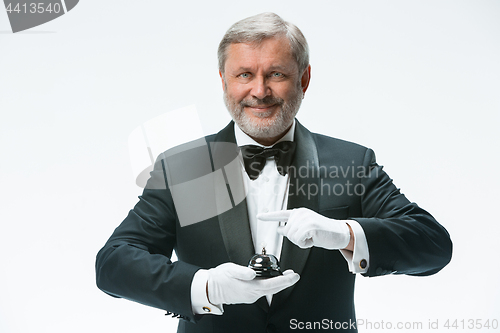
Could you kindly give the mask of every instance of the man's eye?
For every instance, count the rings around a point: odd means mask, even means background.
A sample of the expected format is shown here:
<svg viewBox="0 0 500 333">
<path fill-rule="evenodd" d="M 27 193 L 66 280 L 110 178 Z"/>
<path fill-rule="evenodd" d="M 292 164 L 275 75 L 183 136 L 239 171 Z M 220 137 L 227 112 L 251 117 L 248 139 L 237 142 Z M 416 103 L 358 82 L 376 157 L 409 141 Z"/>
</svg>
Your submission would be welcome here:
<svg viewBox="0 0 500 333">
<path fill-rule="evenodd" d="M 243 73 L 239 75 L 241 78 L 248 78 L 251 76 L 247 73 Z"/>
<path fill-rule="evenodd" d="M 279 72 L 276 72 L 272 73 L 272 76 L 275 77 L 281 77 L 285 76 L 281 73 Z"/>
</svg>

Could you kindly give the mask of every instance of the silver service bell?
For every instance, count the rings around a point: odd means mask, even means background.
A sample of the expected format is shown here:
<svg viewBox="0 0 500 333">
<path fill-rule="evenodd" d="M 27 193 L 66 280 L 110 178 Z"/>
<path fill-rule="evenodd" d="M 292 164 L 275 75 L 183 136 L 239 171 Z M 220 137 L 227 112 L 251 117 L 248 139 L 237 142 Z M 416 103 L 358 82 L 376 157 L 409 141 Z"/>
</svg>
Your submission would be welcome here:
<svg viewBox="0 0 500 333">
<path fill-rule="evenodd" d="M 273 254 L 267 254 L 264 246 L 261 254 L 255 254 L 250 260 L 248 266 L 249 267 L 256 271 L 256 278 L 268 278 L 276 276 L 282 275 L 279 265 L 279 261 Z"/>
</svg>

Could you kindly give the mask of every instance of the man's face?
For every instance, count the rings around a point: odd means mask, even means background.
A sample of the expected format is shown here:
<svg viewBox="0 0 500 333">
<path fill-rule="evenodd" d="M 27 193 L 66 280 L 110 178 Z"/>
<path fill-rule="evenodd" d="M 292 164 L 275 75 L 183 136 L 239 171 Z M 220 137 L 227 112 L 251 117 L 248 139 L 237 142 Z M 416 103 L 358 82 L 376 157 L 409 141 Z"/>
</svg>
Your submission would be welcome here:
<svg viewBox="0 0 500 333">
<path fill-rule="evenodd" d="M 291 125 L 300 105 L 309 82 L 310 74 L 310 66 L 302 73 L 298 73 L 298 64 L 292 55 L 289 43 L 285 37 L 266 39 L 260 45 L 242 43 L 232 44 L 228 47 L 224 75 L 221 74 L 224 90 L 224 100 L 232 117 L 242 130 L 257 141 L 266 145 L 270 145 L 280 138 Z"/>
</svg>

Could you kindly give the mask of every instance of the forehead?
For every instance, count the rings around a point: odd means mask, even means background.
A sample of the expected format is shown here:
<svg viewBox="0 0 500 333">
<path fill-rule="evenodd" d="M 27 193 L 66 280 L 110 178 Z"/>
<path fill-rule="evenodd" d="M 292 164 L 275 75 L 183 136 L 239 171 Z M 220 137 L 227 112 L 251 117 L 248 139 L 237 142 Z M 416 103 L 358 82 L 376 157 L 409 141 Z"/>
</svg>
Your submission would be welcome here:
<svg viewBox="0 0 500 333">
<path fill-rule="evenodd" d="M 296 69 L 297 65 L 296 61 L 293 57 L 289 41 L 286 37 L 276 37 L 263 40 L 261 43 L 238 43 L 230 44 L 227 50 L 227 56 L 225 66 L 225 71 L 237 70 L 241 68 L 258 68 L 279 67 L 287 68 L 291 70 Z"/>
</svg>

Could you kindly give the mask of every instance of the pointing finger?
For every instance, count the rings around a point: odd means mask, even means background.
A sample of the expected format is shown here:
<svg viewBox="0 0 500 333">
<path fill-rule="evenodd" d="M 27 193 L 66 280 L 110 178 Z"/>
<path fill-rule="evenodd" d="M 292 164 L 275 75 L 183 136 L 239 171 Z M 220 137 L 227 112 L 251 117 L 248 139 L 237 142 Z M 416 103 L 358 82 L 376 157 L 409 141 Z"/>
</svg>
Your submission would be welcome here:
<svg viewBox="0 0 500 333">
<path fill-rule="evenodd" d="M 279 221 L 284 222 L 288 221 L 289 218 L 292 212 L 291 210 L 283 210 L 281 211 L 277 211 L 265 213 L 261 213 L 257 215 L 257 219 L 264 221 Z"/>
</svg>

